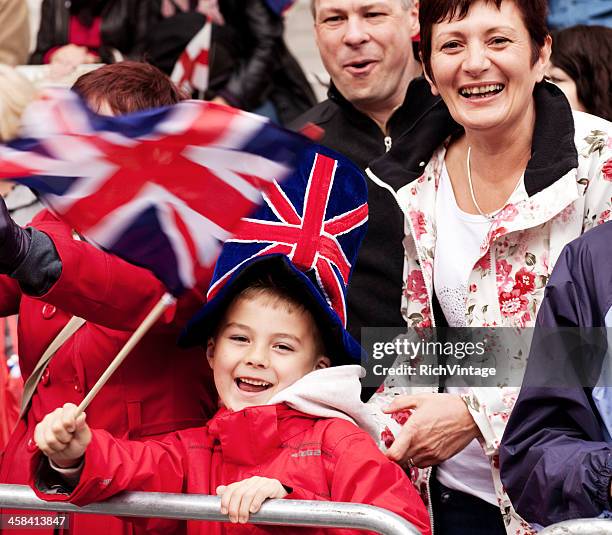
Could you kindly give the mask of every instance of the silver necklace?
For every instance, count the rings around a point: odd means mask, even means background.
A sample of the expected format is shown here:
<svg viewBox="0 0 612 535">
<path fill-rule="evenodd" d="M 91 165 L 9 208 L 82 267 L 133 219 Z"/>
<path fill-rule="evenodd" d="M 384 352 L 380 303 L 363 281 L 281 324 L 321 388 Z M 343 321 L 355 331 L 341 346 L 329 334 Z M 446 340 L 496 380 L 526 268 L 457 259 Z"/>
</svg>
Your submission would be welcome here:
<svg viewBox="0 0 612 535">
<path fill-rule="evenodd" d="M 472 201 L 477 210 L 480 215 L 484 217 L 490 221 L 493 221 L 498 211 L 493 212 L 488 214 L 482 211 L 476 200 L 474 192 L 471 174 L 470 156 L 471 152 L 471 146 L 469 146 L 467 152 L 466 166 L 468 182 Z"/>
</svg>

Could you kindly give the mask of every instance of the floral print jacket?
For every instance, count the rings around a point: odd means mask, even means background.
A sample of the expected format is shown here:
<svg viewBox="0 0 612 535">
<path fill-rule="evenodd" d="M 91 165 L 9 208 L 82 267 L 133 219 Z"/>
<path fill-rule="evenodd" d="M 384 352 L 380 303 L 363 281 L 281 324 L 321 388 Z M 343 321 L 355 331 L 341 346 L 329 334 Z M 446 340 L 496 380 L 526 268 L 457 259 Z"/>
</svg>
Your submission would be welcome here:
<svg viewBox="0 0 612 535">
<path fill-rule="evenodd" d="M 537 113 L 532 156 L 524 176 L 524 188 L 517 189 L 506 205 L 495 217 L 480 251 L 482 255 L 470 274 L 465 312 L 467 324 L 474 327 L 501 326 L 519 329 L 533 326 L 547 280 L 564 245 L 591 228 L 612 218 L 612 125 L 602 119 L 580 112 L 572 113 L 557 87 L 544 83 L 537 86 L 534 92 Z M 367 173 L 383 187 L 391 190 L 406 215 L 405 262 L 405 284 L 402 303 L 402 311 L 409 327 L 435 327 L 432 299 L 434 255 L 436 240 L 435 210 L 437 190 L 448 142 L 444 142 L 433 153 L 419 175 L 399 189 L 393 185 L 398 161 L 374 163 Z M 502 379 L 498 387 L 471 388 L 463 397 L 483 437 L 481 444 L 490 461 L 497 497 L 509 534 L 533 533 L 532 527 L 515 513 L 500 480 L 498 449 L 508 419 L 518 394 L 518 388 L 504 386 Z M 395 396 L 433 390 L 409 386 L 409 381 L 389 377 L 369 403 L 379 406 L 388 404 Z M 413 471 L 413 479 L 427 501 L 429 495 L 427 480 L 431 469 Z M 382 422 L 381 439 L 388 446 L 399 429 L 397 420 Z M 391 181 L 385 181 L 384 170 L 390 171 Z M 412 134 L 418 141 L 418 131 Z"/>
</svg>

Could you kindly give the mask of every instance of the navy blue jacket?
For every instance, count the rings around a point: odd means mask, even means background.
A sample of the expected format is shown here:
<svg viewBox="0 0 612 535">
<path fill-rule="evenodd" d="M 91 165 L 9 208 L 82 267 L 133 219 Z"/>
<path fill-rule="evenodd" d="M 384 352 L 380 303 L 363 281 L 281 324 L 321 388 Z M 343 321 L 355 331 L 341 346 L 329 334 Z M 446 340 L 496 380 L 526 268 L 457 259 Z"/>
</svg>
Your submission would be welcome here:
<svg viewBox="0 0 612 535">
<path fill-rule="evenodd" d="M 596 517 L 612 509 L 610 494 L 612 475 L 612 443 L 606 441 L 603 422 L 591 395 L 603 365 L 609 366 L 611 362 L 602 360 L 607 348 L 604 326 L 610 326 L 612 299 L 612 223 L 607 223 L 591 230 L 565 247 L 550 279 L 539 313 L 523 387 L 508 423 L 500 448 L 501 478 L 518 513 L 529 522 L 546 525 L 574 518 Z M 545 382 L 554 386 L 542 386 Z"/>
</svg>

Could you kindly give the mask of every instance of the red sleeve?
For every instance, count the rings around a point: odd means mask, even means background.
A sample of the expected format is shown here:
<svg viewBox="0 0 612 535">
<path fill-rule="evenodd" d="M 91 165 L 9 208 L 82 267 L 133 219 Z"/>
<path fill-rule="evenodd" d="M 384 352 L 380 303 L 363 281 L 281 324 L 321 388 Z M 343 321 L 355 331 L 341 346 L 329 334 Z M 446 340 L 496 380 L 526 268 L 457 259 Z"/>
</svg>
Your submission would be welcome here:
<svg viewBox="0 0 612 535">
<path fill-rule="evenodd" d="M 109 328 L 128 331 L 135 330 L 165 292 L 164 286 L 150 271 L 127 262 L 109 253 L 103 251 L 83 241 L 75 240 L 69 227 L 62 222 L 48 218 L 44 220 L 34 220 L 34 227 L 51 237 L 62 263 L 62 271 L 60 277 L 47 293 L 38 298 L 64 310 L 92 322 Z M 166 312 L 158 324 L 177 323 L 181 325 L 192 315 L 203 302 L 203 295 L 193 290 L 180 299 L 177 306 L 170 307 Z"/>
<path fill-rule="evenodd" d="M 0 316 L 4 317 L 18 313 L 21 296 L 21 290 L 17 281 L 11 278 L 7 275 L 0 275 Z"/>
<path fill-rule="evenodd" d="M 39 498 L 48 501 L 68 501 L 80 506 L 106 499 L 122 491 L 140 491 L 178 493 L 185 492 L 184 478 L 187 471 L 183 464 L 188 457 L 177 434 L 170 435 L 165 441 L 150 441 L 142 442 L 117 439 L 104 430 L 92 430 L 93 438 L 85 453 L 83 470 L 78 484 L 71 493 L 65 492 L 58 492 L 52 488 L 53 480 L 57 478 L 56 473 L 48 470 L 48 463 L 40 451 L 33 457 L 30 484 Z"/>
<path fill-rule="evenodd" d="M 421 533 L 429 535 L 431 531 L 428 511 L 410 480 L 399 466 L 384 456 L 367 433 L 360 431 L 341 439 L 334 451 L 336 460 L 331 487 L 331 499 L 335 501 L 360 503 L 380 507 L 395 513 L 412 523 Z"/>
</svg>

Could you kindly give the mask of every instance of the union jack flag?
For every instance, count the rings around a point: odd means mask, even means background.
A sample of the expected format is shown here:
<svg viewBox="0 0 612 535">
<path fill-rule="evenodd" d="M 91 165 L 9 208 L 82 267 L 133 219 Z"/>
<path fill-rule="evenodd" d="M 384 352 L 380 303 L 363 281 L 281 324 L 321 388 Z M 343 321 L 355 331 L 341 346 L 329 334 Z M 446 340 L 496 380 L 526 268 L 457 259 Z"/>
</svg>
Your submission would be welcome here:
<svg viewBox="0 0 612 535">
<path fill-rule="evenodd" d="M 202 101 L 185 101 L 175 106 L 119 117 L 102 117 L 91 113 L 73 93 L 53 92 L 51 96 L 36 102 L 29 107 L 23 117 L 23 137 L 7 146 L 0 146 L 0 178 L 17 180 L 37 191 L 46 205 L 87 239 L 129 261 L 150 268 L 175 295 L 203 280 L 208 281 L 222 242 L 231 236 L 241 218 L 253 212 L 261 200 L 261 192 L 292 172 L 299 156 L 310 144 L 306 138 L 283 129 L 256 115 Z"/>
<path fill-rule="evenodd" d="M 368 216 L 367 201 L 367 188 L 362 174 L 350 161 L 322 147 L 313 147 L 304 153 L 294 174 L 282 184 L 277 183 L 264 193 L 264 203 L 253 216 L 244 218 L 232 238 L 228 240 L 218 261 L 207 296 L 210 301 L 238 269 L 253 258 L 276 254 L 286 255 L 296 267 L 308 275 L 321 290 L 326 300 L 340 318 L 342 325 L 346 325 L 345 291 L 360 243 L 363 237 Z"/>
<path fill-rule="evenodd" d="M 195 90 L 203 92 L 208 88 L 209 66 L 209 51 L 211 46 L 212 24 L 209 18 L 205 23 L 201 30 L 193 37 L 179 57 L 175 65 L 171 74 L 172 81 L 181 89 L 189 94 Z"/>
</svg>

